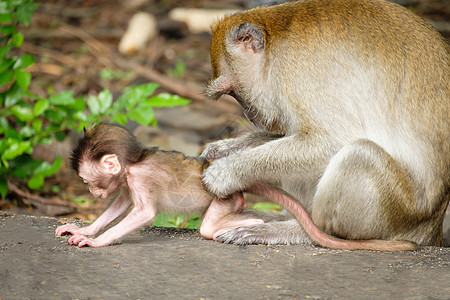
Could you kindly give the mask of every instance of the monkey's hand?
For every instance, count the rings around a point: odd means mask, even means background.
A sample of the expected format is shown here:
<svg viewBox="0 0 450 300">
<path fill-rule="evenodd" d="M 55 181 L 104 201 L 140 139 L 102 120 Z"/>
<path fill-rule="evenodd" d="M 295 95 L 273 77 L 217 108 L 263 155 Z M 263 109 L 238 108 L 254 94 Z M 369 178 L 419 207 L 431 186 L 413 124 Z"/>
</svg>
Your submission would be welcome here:
<svg viewBox="0 0 450 300">
<path fill-rule="evenodd" d="M 228 156 L 229 154 L 239 150 L 239 148 L 238 147 L 233 145 L 233 141 L 236 139 L 226 139 L 207 144 L 204 150 L 200 156 L 202 158 L 204 158 L 208 160 L 213 160 Z"/>
<path fill-rule="evenodd" d="M 96 248 L 98 247 L 102 247 L 107 246 L 111 243 L 98 238 L 95 238 L 95 239 L 87 237 L 87 236 L 79 234 L 75 234 L 69 239 L 68 243 L 71 245 L 75 245 L 79 247 L 87 246 Z"/>
<path fill-rule="evenodd" d="M 282 137 L 282 135 L 272 133 L 267 131 L 262 130 L 258 131 L 251 132 L 236 138 L 226 139 L 210 143 L 206 145 L 205 149 L 200 156 L 201 157 L 206 159 L 211 160 L 222 158 L 246 149 L 253 148 L 257 147 L 270 141 L 278 139 Z"/>
<path fill-rule="evenodd" d="M 230 167 L 232 164 L 234 167 L 233 161 L 233 157 L 226 157 L 215 161 L 203 172 L 203 182 L 208 190 L 212 193 L 216 195 L 220 198 L 225 198 L 230 195 L 238 191 L 243 191 L 245 187 L 244 179 L 240 175 L 239 168 Z"/>
<path fill-rule="evenodd" d="M 66 224 L 61 226 L 60 226 L 55 230 L 55 234 L 56 236 L 60 236 L 64 234 L 81 235 L 93 235 L 97 232 L 92 232 L 91 228 L 89 226 L 87 227 L 83 227 L 81 228 L 74 224 Z"/>
</svg>

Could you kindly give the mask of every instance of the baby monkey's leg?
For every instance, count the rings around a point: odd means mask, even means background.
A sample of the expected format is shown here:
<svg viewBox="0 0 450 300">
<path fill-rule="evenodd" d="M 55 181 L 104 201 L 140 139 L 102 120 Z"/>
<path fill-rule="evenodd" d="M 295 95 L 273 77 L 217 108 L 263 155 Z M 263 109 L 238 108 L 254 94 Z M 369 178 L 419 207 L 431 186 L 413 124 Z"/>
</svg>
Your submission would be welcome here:
<svg viewBox="0 0 450 300">
<path fill-rule="evenodd" d="M 235 193 L 230 198 L 224 199 L 220 199 L 216 198 L 212 200 L 211 204 L 204 214 L 202 219 L 202 223 L 200 227 L 200 232 L 203 237 L 209 239 L 216 239 L 217 236 L 229 230 L 240 227 L 245 226 L 260 224 L 264 223 L 263 219 L 249 218 L 249 214 L 245 213 L 241 213 L 245 206 L 245 201 L 242 193 Z"/>
</svg>

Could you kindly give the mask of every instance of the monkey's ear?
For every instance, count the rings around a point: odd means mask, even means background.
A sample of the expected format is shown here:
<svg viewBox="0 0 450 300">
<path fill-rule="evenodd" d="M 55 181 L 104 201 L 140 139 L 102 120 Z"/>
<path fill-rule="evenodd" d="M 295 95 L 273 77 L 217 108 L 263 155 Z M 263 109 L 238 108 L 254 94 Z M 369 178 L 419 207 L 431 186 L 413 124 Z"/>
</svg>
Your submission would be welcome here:
<svg viewBox="0 0 450 300">
<path fill-rule="evenodd" d="M 240 48 L 243 52 L 259 53 L 265 48 L 264 42 L 264 35 L 260 28 L 253 24 L 247 23 L 241 23 L 232 33 L 231 37 L 234 44 Z"/>
<path fill-rule="evenodd" d="M 120 163 L 116 154 L 107 154 L 102 157 L 100 161 L 101 166 L 106 170 L 108 174 L 113 175 L 115 175 L 119 173 L 121 169 L 121 167 Z"/>
</svg>

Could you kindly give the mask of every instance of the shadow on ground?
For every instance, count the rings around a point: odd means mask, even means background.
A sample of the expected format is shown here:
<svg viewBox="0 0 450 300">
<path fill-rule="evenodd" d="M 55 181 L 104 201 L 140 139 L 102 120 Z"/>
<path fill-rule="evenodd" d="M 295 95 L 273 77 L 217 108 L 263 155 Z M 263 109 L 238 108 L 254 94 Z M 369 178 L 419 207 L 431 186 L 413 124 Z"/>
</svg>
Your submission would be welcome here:
<svg viewBox="0 0 450 300">
<path fill-rule="evenodd" d="M 243 247 L 222 244 L 202 239 L 195 230 L 160 228 L 147 226 L 123 239 L 121 243 L 100 249 L 74 247 L 67 244 L 67 237 L 54 237 L 54 230 L 60 223 L 55 218 L 12 215 L 0 211 L 0 299 L 65 299 L 69 298 L 88 299 L 203 299 L 302 299 L 307 298 L 400 299 L 407 298 L 416 299 L 429 298 L 448 299 L 450 295 L 450 248 L 427 247 L 414 252 L 385 253 L 365 251 L 339 251 L 298 245 L 284 246 L 255 245 Z"/>
</svg>

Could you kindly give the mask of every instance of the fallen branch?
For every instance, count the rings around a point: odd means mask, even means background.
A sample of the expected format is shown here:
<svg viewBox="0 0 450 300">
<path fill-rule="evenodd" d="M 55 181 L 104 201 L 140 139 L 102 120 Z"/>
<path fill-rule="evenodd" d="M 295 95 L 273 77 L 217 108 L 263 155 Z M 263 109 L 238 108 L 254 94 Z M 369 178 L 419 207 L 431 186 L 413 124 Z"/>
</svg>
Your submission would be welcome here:
<svg viewBox="0 0 450 300">
<path fill-rule="evenodd" d="M 47 199 L 42 197 L 38 195 L 33 194 L 27 191 L 21 189 L 10 181 L 8 179 L 7 183 L 8 185 L 8 189 L 12 192 L 23 198 L 31 200 L 37 202 L 41 204 L 58 206 L 71 207 L 77 209 L 86 209 L 86 207 L 84 207 L 75 203 L 71 202 L 67 202 L 60 199 Z M 90 209 L 94 209 L 97 207 L 93 207 Z"/>
</svg>

